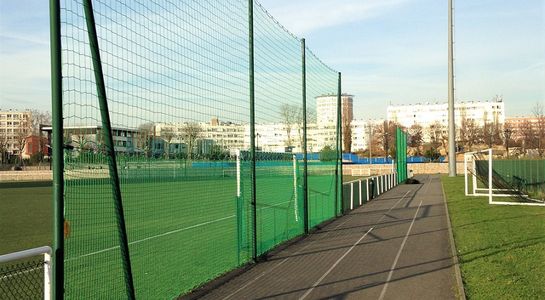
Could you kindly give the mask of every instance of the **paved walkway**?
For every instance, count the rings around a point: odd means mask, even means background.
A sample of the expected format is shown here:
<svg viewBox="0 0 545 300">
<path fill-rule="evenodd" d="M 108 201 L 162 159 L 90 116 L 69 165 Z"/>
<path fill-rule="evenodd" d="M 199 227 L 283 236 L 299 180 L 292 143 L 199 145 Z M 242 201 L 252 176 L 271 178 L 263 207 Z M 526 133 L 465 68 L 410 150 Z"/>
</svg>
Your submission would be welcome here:
<svg viewBox="0 0 545 300">
<path fill-rule="evenodd" d="M 417 177 L 423 184 L 411 185 L 400 185 L 367 204 L 338 219 L 315 233 L 281 251 L 265 262 L 259 264 L 206 295 L 206 299 L 322 299 L 326 298 L 349 299 L 455 299 L 457 294 L 456 278 L 449 240 L 448 226 L 444 200 L 439 175 Z"/>
</svg>

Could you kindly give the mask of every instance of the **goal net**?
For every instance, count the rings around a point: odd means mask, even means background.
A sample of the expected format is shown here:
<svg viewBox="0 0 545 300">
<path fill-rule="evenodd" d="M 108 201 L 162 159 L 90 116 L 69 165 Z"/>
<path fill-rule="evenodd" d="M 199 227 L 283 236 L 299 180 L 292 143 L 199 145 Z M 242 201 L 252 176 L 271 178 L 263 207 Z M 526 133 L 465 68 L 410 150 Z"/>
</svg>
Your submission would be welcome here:
<svg viewBox="0 0 545 300">
<path fill-rule="evenodd" d="M 520 160 L 496 160 L 491 149 L 477 151 L 464 153 L 464 184 L 466 196 L 486 196 L 489 200 L 489 204 L 510 205 L 522 205 L 545 206 L 542 192 L 540 192 L 540 186 L 545 184 L 545 181 L 541 182 L 535 179 L 533 175 L 521 174 L 517 173 L 513 167 L 520 164 Z M 539 160 L 531 165 L 536 165 L 539 170 L 541 164 Z"/>
</svg>

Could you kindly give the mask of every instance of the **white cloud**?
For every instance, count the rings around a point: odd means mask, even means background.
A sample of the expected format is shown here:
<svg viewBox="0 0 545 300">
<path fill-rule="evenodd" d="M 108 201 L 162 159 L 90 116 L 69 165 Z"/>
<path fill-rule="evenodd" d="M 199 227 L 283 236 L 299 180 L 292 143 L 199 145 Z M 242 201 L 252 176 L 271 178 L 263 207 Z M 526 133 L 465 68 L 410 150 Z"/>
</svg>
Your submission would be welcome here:
<svg viewBox="0 0 545 300">
<path fill-rule="evenodd" d="M 265 6 L 268 11 L 282 24 L 289 30 L 297 35 L 323 28 L 331 27 L 362 20 L 377 16 L 397 7 L 407 2 L 409 0 L 347 0 L 343 1 L 327 0 L 304 0 L 300 1 L 291 1 L 288 3 L 276 4 L 267 2 Z"/>
</svg>

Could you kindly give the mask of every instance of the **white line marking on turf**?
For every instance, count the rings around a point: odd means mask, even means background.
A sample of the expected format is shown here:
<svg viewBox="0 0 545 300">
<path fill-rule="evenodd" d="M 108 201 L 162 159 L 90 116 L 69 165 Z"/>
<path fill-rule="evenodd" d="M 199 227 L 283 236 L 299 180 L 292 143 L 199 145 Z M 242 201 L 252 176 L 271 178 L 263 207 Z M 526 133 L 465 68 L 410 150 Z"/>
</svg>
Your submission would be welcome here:
<svg viewBox="0 0 545 300">
<path fill-rule="evenodd" d="M 307 290 L 304 295 L 300 297 L 299 300 L 301 300 L 305 298 L 313 291 L 315 287 L 319 285 L 324 278 L 345 258 L 368 234 L 370 232 L 373 230 L 373 227 L 366 232 L 337 260 L 320 278 L 314 283 L 312 287 Z"/>
<path fill-rule="evenodd" d="M 379 300 L 385 299 L 384 298 L 384 297 L 390 281 L 393 275 L 394 270 L 396 266 L 408 237 L 413 226 L 417 216 L 420 208 L 422 204 L 422 200 L 418 207 L 411 223 L 405 236 L 399 249 L 392 265 L 385 284 L 379 297 Z"/>
<path fill-rule="evenodd" d="M 236 215 L 233 215 L 229 216 L 214 220 L 182 228 L 170 231 L 160 234 L 145 238 L 140 240 L 130 242 L 127 244 L 131 245 L 139 243 L 160 237 L 176 233 L 187 230 L 192 229 L 217 222 L 219 222 L 230 218 L 234 218 L 235 216 Z M 74 258 L 69 259 L 67 260 L 71 260 L 85 257 L 90 256 L 109 251 L 120 248 L 118 247 L 120 246 L 116 246 L 112 247 L 93 252 L 82 255 Z"/>
<path fill-rule="evenodd" d="M 260 278 L 272 271 L 283 264 L 284 263 L 291 257 L 287 257 L 284 259 L 279 263 L 270 269 L 264 271 L 259 275 L 255 277 L 242 286 L 241 287 L 225 297 L 222 299 L 224 300 L 228 299 L 247 287 L 258 280 Z M 347 218 L 345 221 L 339 224 L 335 227 L 334 227 L 332 231 L 328 231 L 323 237 L 322 239 L 312 241 L 304 247 L 294 253 L 293 255 L 296 255 L 300 253 L 317 241 L 321 240 L 329 235 L 333 230 L 337 229 L 346 223 L 350 218 Z"/>
<path fill-rule="evenodd" d="M 165 236 L 176 233 L 203 226 L 222 221 L 235 217 L 235 215 L 229 216 L 210 221 L 201 223 L 187 227 L 182 228 L 170 231 L 138 240 L 127 243 L 130 245 L 137 244 L 146 241 Z M 103 249 L 93 252 L 82 255 L 72 258 L 66 260 L 69 261 L 81 258 L 98 254 L 113 250 L 121 248 L 118 245 L 113 247 Z M 266 207 L 259 208 L 258 210 L 264 210 L 276 207 L 286 203 L 290 203 L 293 201 L 289 200 L 291 201 L 287 201 L 279 203 Z"/>
</svg>

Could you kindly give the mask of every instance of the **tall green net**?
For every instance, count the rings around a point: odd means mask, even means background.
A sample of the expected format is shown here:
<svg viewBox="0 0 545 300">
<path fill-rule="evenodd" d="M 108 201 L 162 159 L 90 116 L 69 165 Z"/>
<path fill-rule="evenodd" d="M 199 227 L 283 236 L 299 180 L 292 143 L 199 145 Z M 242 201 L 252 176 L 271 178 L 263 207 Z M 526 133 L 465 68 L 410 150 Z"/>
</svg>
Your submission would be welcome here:
<svg viewBox="0 0 545 300">
<path fill-rule="evenodd" d="M 339 187 L 341 183 L 340 178 L 336 172 L 338 164 L 337 119 L 338 110 L 337 105 L 337 73 L 322 62 L 308 47 L 306 53 L 307 112 L 307 118 L 309 133 L 307 139 L 307 151 L 318 155 L 309 155 L 308 166 L 308 187 L 309 225 L 313 227 L 336 216 L 336 210 L 340 211 L 340 197 L 336 196 L 336 192 L 340 193 Z"/>
<path fill-rule="evenodd" d="M 395 160 L 397 176 L 397 183 L 401 183 L 406 181 L 408 177 L 407 168 L 407 146 L 408 134 L 401 129 L 402 128 L 396 127 L 396 155 Z"/>
<path fill-rule="evenodd" d="M 500 176 L 514 188 L 534 199 L 545 201 L 545 159 L 497 159 L 493 158 L 493 167 L 494 175 Z"/>
<path fill-rule="evenodd" d="M 224 273 L 250 262 L 253 258 L 304 232 L 305 204 L 303 145 L 302 53 L 300 40 L 290 33 L 271 17 L 262 6 L 254 2 L 255 123 L 251 125 L 248 1 L 190 0 L 179 1 L 167 0 L 139 1 L 93 0 L 92 9 L 84 10 L 91 1 L 79 0 L 61 0 L 62 100 L 63 105 L 64 175 L 64 297 L 72 299 L 97 298 L 128 298 L 132 278 L 136 299 L 174 298 Z M 309 225 L 314 226 L 335 216 L 339 176 L 334 173 L 338 169 L 335 122 L 319 123 L 317 96 L 337 97 L 337 73 L 324 64 L 307 49 L 307 152 L 317 153 L 318 159 L 308 159 L 308 201 Z M 101 114 L 105 108 L 100 96 L 97 64 L 102 67 L 109 124 Z M 110 126 L 118 181 L 111 168 L 112 156 L 108 155 L 107 126 Z M 117 186 L 120 192 L 124 221 L 115 204 Z M 122 228 L 126 228 L 127 254 L 124 250 Z M 254 128 L 255 148 L 251 150 L 250 131 Z M 337 114 L 337 106 L 331 106 L 323 114 Z M 97 46 L 92 41 L 92 27 L 96 28 Z M 91 50 L 98 50 L 99 57 Z"/>
<path fill-rule="evenodd" d="M 489 163 L 492 162 L 492 183 L 493 193 L 510 195 L 512 194 L 511 200 L 518 202 L 536 201 L 541 202 L 545 201 L 545 160 L 541 159 L 528 159 L 492 157 L 492 159 L 481 153 L 474 154 L 475 162 L 475 167 L 474 174 L 479 180 L 477 183 L 477 188 L 488 188 L 489 176 Z"/>
<path fill-rule="evenodd" d="M 292 152 L 302 151 L 302 99 L 301 48 L 300 41 L 272 18 L 262 6 L 256 3 L 254 10 L 255 93 L 255 119 L 256 151 L 258 151 L 256 166 L 257 252 L 261 254 L 278 244 L 304 232 L 304 225 L 302 215 L 303 206 L 299 198 L 303 196 L 299 190 L 303 180 L 296 180 L 294 174 L 300 174 L 297 160 Z"/>
</svg>

